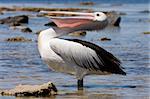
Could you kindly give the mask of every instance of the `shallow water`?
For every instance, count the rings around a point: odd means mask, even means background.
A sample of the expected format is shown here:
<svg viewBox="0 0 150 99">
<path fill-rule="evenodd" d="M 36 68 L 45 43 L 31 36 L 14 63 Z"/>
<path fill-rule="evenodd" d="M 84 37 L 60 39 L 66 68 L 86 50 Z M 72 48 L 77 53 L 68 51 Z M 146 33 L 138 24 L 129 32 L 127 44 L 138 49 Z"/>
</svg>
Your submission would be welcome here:
<svg viewBox="0 0 150 99">
<path fill-rule="evenodd" d="M 90 7 L 96 11 L 100 10 L 107 11 L 113 10 L 126 13 L 127 14 L 122 16 L 121 15 L 122 19 L 120 27 L 108 27 L 102 31 L 94 32 L 90 32 L 84 37 L 80 37 L 80 38 L 97 44 L 112 53 L 119 58 L 122 62 L 122 66 L 125 67 L 125 71 L 127 72 L 127 76 L 113 75 L 104 76 L 100 76 L 96 75 L 86 76 L 84 80 L 85 84 L 85 88 L 83 92 L 78 92 L 76 88 L 76 80 L 74 76 L 53 72 L 46 66 L 40 58 L 37 47 L 37 35 L 33 33 L 34 34 L 28 34 L 20 32 L 18 29 L 14 30 L 6 25 L 0 25 L 0 89 L 5 89 L 12 88 L 19 84 L 41 84 L 46 82 L 51 81 L 56 84 L 60 94 L 50 98 L 69 98 L 73 99 L 80 98 L 97 98 L 101 97 L 103 99 L 109 98 L 110 99 L 114 99 L 118 98 L 125 99 L 129 99 L 134 97 L 138 99 L 148 99 L 150 93 L 149 91 L 150 87 L 149 83 L 150 83 L 149 75 L 150 71 L 150 65 L 149 55 L 150 57 L 149 48 L 149 42 L 150 34 L 144 35 L 143 32 L 150 31 L 150 20 L 149 13 L 141 13 L 138 11 L 148 10 L 148 4 L 136 4 L 136 8 L 134 4 L 126 4 L 118 6 L 113 6 L 110 4 L 97 4 L 97 5 Z M 38 13 L 28 12 L 7 12 L 3 15 L 0 15 L 0 18 L 5 18 L 3 17 L 25 14 L 31 15 L 28 26 L 35 32 L 41 30 L 48 28 L 43 25 L 50 19 L 39 17 L 34 16 Z M 23 36 L 27 38 L 32 38 L 33 42 L 22 43 L 20 42 L 14 43 L 16 42 L 5 42 L 4 40 L 9 37 L 13 37 L 16 36 Z M 106 37 L 111 38 L 111 41 L 104 41 L 104 42 L 97 40 L 102 37 Z M 0 96 L 0 98 L 6 99 L 11 98 L 16 98 L 14 97 Z M 75 5 L 68 4 L 64 7 L 71 7 L 69 6 L 75 7 Z M 59 7 L 63 7 L 64 4 L 56 4 L 60 6 Z M 58 7 L 54 5 L 53 5 L 52 7 Z M 1 5 L 5 4 L 0 4 Z"/>
</svg>

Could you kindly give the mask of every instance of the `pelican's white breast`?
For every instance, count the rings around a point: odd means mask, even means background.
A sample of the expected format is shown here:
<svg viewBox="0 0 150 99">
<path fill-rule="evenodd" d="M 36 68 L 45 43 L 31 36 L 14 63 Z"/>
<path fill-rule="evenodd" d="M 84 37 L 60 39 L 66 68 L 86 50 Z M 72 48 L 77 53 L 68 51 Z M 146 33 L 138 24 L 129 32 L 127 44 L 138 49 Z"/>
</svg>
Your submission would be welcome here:
<svg viewBox="0 0 150 99">
<path fill-rule="evenodd" d="M 58 40 L 55 40 L 59 38 L 52 38 L 57 35 L 54 34 L 56 34 L 54 30 L 51 28 L 46 30 L 45 30 L 40 33 L 38 39 L 38 46 L 39 52 L 41 56 L 41 57 L 48 65 L 51 69 L 55 71 L 68 73 L 70 74 L 74 74 L 74 68 L 71 67 L 66 64 L 61 57 L 54 52 L 51 48 L 50 45 L 56 41 Z"/>
</svg>

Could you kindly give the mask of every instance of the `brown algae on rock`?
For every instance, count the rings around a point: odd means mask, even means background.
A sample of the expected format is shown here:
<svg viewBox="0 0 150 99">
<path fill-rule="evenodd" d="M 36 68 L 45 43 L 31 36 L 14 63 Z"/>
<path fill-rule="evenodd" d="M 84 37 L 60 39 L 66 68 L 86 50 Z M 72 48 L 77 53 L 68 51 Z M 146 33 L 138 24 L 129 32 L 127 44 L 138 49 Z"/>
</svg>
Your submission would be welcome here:
<svg viewBox="0 0 150 99">
<path fill-rule="evenodd" d="M 53 83 L 49 82 L 47 83 L 46 83 L 39 85 L 19 85 L 17 86 L 13 89 L 7 90 L 3 90 L 1 91 L 1 95 L 12 96 L 37 96 L 35 97 L 42 96 L 47 96 L 56 95 L 57 93 L 57 89 Z"/>
<path fill-rule="evenodd" d="M 98 40 L 103 41 L 111 41 L 111 39 L 106 37 L 102 37 L 104 38 L 101 38 Z"/>
<path fill-rule="evenodd" d="M 32 31 L 30 28 L 26 27 L 21 29 L 22 32 L 31 33 Z"/>
<path fill-rule="evenodd" d="M 150 34 L 150 32 L 143 32 L 143 34 Z"/>
<path fill-rule="evenodd" d="M 11 37 L 13 38 L 8 38 L 4 41 L 13 42 L 31 42 L 32 40 L 31 39 L 27 39 L 23 37 Z"/>
</svg>

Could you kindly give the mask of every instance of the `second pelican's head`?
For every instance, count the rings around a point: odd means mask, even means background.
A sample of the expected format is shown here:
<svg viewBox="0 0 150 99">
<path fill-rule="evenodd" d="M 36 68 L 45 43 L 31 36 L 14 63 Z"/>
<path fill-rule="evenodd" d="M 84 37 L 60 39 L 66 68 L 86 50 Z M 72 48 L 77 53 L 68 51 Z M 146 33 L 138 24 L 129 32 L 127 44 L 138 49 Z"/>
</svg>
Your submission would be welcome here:
<svg viewBox="0 0 150 99">
<path fill-rule="evenodd" d="M 102 12 L 86 13 L 80 12 L 76 12 L 60 11 L 40 11 L 40 13 L 44 13 L 52 15 L 60 15 L 58 14 L 63 15 L 61 14 L 66 15 L 67 15 L 66 17 L 62 16 L 64 17 L 55 17 L 57 16 L 53 17 L 55 16 L 50 17 L 53 22 L 57 25 L 57 27 L 61 29 L 64 28 L 66 29 L 67 28 L 75 29 L 75 31 L 86 30 L 98 30 L 102 29 L 107 26 L 108 22 L 107 20 L 107 16 Z"/>
</svg>

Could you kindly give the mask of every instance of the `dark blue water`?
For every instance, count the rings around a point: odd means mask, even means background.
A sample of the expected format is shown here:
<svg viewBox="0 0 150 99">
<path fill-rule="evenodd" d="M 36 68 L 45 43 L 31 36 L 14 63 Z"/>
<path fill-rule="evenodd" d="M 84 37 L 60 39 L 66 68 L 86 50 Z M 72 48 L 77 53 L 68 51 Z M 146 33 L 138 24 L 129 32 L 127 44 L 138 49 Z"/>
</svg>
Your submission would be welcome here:
<svg viewBox="0 0 150 99">
<path fill-rule="evenodd" d="M 85 2 L 89 1 L 97 3 L 108 3 L 115 4 L 118 3 L 116 4 L 120 3 L 118 4 L 127 3 L 147 3 L 150 1 L 148 0 L 0 0 L 0 3 L 72 3 Z"/>
</svg>

